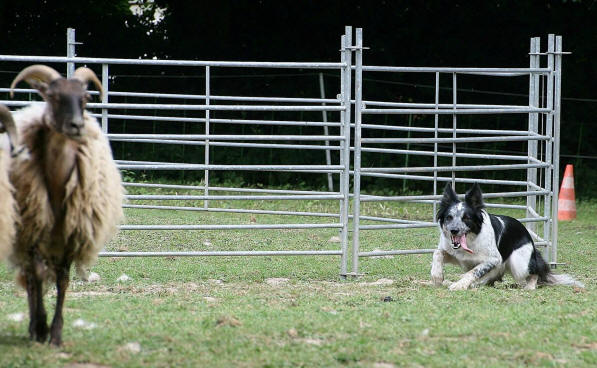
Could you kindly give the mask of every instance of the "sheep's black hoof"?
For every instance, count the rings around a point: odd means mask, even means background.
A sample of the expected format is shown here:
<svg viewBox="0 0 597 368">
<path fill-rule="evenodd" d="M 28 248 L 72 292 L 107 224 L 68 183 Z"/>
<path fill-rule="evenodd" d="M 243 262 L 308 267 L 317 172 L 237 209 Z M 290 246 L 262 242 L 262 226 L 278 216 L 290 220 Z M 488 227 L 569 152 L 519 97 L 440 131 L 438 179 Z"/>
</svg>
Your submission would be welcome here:
<svg viewBox="0 0 597 368">
<path fill-rule="evenodd" d="M 34 326 L 30 327 L 30 340 L 35 341 L 42 343 L 47 341 L 48 337 L 48 333 L 49 331 L 47 325 L 46 325 L 42 323 L 39 323 Z"/>
<path fill-rule="evenodd" d="M 50 339 L 49 344 L 53 346 L 58 347 L 62 345 L 62 341 L 61 336 L 57 336 L 57 337 L 52 336 Z"/>
</svg>

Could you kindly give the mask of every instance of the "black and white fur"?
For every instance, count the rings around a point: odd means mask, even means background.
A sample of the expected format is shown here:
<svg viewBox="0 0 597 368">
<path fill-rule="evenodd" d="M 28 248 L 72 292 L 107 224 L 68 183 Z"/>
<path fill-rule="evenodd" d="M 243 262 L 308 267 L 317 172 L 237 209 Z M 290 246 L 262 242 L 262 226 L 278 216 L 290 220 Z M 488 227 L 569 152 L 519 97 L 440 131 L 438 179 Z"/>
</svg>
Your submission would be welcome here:
<svg viewBox="0 0 597 368">
<path fill-rule="evenodd" d="M 527 289 L 535 289 L 537 285 L 571 285 L 585 287 L 579 282 L 574 280 L 571 276 L 553 274 L 539 252 L 535 247 L 531 236 L 525 227 L 518 221 L 512 217 L 490 214 L 485 211 L 480 187 L 476 182 L 466 194 L 464 202 L 459 201 L 457 195 L 448 182 L 445 188 L 438 213 L 438 219 L 441 234 L 438 249 L 434 252 L 431 271 L 432 282 L 437 286 L 442 285 L 444 280 L 443 271 L 444 262 L 458 265 L 466 272 L 461 279 L 449 286 L 450 290 L 461 290 L 486 284 L 493 285 L 495 281 L 501 281 L 505 271 L 510 272 L 515 280 Z"/>
</svg>

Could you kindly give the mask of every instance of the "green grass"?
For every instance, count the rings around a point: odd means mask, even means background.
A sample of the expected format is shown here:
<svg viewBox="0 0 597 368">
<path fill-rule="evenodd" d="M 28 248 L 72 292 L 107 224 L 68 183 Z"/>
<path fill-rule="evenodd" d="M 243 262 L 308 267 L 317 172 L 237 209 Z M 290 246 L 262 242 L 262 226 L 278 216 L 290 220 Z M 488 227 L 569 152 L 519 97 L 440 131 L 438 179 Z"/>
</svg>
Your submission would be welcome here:
<svg viewBox="0 0 597 368">
<path fill-rule="evenodd" d="M 339 278 L 339 256 L 310 257 L 121 258 L 101 258 L 93 270 L 102 276 L 98 283 L 73 282 L 67 296 L 63 348 L 29 342 L 26 335 L 28 319 L 18 322 L 9 319 L 8 315 L 27 312 L 25 293 L 14 285 L 12 272 L 4 265 L 0 266 L 0 367 L 81 367 L 85 366 L 139 367 L 200 366 L 219 367 L 354 366 L 359 367 L 428 366 L 483 367 L 525 366 L 552 366 L 587 367 L 597 365 L 597 280 L 595 276 L 597 203 L 579 203 L 579 220 L 560 224 L 559 261 L 567 263 L 558 271 L 571 273 L 588 286 L 585 290 L 557 287 L 527 291 L 512 287 L 512 278 L 494 288 L 487 287 L 463 292 L 453 292 L 428 285 L 431 255 L 415 255 L 376 259 L 361 259 L 362 278 L 345 280 Z M 108 250 L 230 250 L 337 249 L 340 244 L 328 241 L 338 230 L 317 230 L 209 231 L 123 231 L 107 246 Z M 270 223 L 280 219 L 264 215 L 205 213 L 127 210 L 127 223 L 230 223 Z M 407 249 L 436 247 L 437 229 L 402 230 L 362 231 L 362 249 Z M 337 203 L 265 201 L 261 203 L 225 202 L 222 206 L 252 208 L 272 208 L 317 211 L 336 211 Z M 397 216 L 430 220 L 431 212 L 428 207 L 368 204 L 363 208 L 367 214 Z M 281 220 L 288 223 L 315 222 L 313 218 L 290 216 Z M 93 329 L 74 328 L 73 323 L 77 318 L 95 324 Z M 55 293 L 51 288 L 46 299 L 49 310 L 53 312 Z M 454 280 L 460 274 L 458 269 L 448 266 L 446 278 Z M 138 343 L 141 349 L 136 353 L 125 348 L 130 343 Z M 371 285 L 375 281 L 384 278 L 394 280 L 391 284 Z M 115 281 L 123 272 L 132 278 L 127 282 Z M 277 283 L 269 278 L 286 278 Z"/>
</svg>

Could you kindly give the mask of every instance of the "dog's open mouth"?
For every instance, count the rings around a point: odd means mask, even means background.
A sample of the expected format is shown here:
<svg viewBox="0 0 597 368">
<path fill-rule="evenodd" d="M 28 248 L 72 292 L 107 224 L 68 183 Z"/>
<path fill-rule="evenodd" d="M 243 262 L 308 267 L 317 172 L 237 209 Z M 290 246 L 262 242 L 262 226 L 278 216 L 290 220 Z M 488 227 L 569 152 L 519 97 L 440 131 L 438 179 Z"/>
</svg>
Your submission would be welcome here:
<svg viewBox="0 0 597 368">
<path fill-rule="evenodd" d="M 457 249 L 461 248 L 467 252 L 471 253 L 472 255 L 473 251 L 469 248 L 467 246 L 466 234 L 461 234 L 463 235 L 452 235 L 452 245 L 453 249 Z"/>
</svg>

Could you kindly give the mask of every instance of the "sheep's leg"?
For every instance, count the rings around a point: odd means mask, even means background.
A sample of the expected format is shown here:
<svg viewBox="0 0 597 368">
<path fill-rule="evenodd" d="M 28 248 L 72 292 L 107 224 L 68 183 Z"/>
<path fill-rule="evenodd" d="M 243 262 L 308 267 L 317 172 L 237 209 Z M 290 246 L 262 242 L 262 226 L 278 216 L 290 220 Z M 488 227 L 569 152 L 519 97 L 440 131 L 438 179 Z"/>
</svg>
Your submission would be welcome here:
<svg viewBox="0 0 597 368">
<path fill-rule="evenodd" d="M 56 279 L 57 295 L 56 308 L 51 327 L 50 336 L 50 344 L 57 346 L 61 346 L 62 342 L 63 314 L 63 309 L 66 291 L 69 285 L 69 279 L 70 261 L 66 264 L 61 266 L 57 266 L 56 271 Z"/>
<path fill-rule="evenodd" d="M 47 317 L 43 301 L 43 284 L 41 280 L 38 276 L 34 266 L 25 270 L 26 275 L 27 289 L 26 287 L 28 299 L 30 319 L 29 330 L 30 339 L 40 342 L 46 341 L 48 334 Z"/>
</svg>

